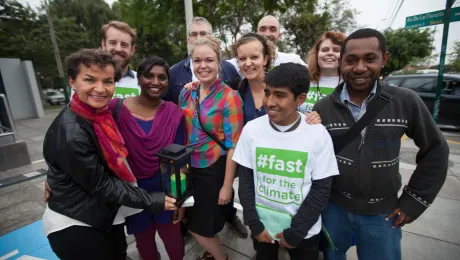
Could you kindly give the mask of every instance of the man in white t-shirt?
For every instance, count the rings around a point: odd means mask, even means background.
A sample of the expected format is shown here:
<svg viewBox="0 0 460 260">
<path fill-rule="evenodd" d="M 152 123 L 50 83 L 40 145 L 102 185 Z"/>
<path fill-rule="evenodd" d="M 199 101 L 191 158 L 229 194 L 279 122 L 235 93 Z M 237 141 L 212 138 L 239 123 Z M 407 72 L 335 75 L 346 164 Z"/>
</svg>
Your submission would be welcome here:
<svg viewBox="0 0 460 260">
<path fill-rule="evenodd" d="M 277 18 L 271 15 L 267 15 L 260 20 L 258 24 L 257 33 L 263 36 L 273 43 L 276 46 L 281 39 L 282 33 L 280 30 L 280 24 Z M 277 46 L 276 49 L 276 53 L 275 58 L 271 65 L 272 68 L 284 63 L 291 62 L 307 66 L 307 64 L 302 60 L 300 56 L 294 53 L 288 53 L 280 52 Z M 231 59 L 227 61 L 234 65 L 239 74 L 241 75 L 236 57 Z"/>
<path fill-rule="evenodd" d="M 137 73 L 129 68 L 129 64 L 133 55 L 134 55 L 135 49 L 136 34 L 135 30 L 126 23 L 119 21 L 112 21 L 102 26 L 101 31 L 101 48 L 111 53 L 116 60 L 117 64 L 122 76 L 119 81 L 115 85 L 115 92 L 113 98 L 123 98 L 136 96 L 140 94 L 140 88 L 138 84 Z M 70 99 L 75 91 L 72 89 Z"/>
<path fill-rule="evenodd" d="M 321 233 L 321 213 L 327 205 L 332 183 L 332 177 L 339 174 L 331 137 L 323 125 L 310 125 L 305 122 L 305 116 L 297 111 L 297 107 L 305 101 L 309 86 L 309 77 L 307 67 L 294 63 L 284 63 L 269 71 L 265 78 L 266 88 L 263 102 L 267 115 L 248 122 L 244 128 L 232 159 L 239 164 L 239 196 L 243 208 L 244 222 L 251 230 L 255 249 L 257 253 L 256 259 L 277 259 L 279 246 L 286 247 L 292 259 L 317 259 L 319 253 L 318 248 L 319 231 Z"/>
</svg>

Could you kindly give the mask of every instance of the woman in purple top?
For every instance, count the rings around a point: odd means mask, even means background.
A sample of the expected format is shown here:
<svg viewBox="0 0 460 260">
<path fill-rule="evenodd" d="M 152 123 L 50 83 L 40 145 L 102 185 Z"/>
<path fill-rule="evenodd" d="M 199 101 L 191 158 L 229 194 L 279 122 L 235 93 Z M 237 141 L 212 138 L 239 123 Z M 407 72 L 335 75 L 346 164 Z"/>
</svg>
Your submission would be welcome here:
<svg viewBox="0 0 460 260">
<path fill-rule="evenodd" d="M 144 60 L 139 66 L 137 75 L 141 92 L 140 96 L 112 100 L 109 106 L 114 116 L 129 153 L 127 160 L 137 180 L 138 186 L 148 191 L 159 191 L 161 180 L 159 158 L 153 154 L 171 143 L 184 144 L 185 138 L 185 130 L 183 122 L 183 111 L 174 103 L 161 100 L 161 96 L 166 92 L 168 87 L 169 65 L 160 57 L 153 56 Z M 164 244 L 170 259 L 175 260 L 183 259 L 184 253 L 184 246 L 179 224 L 175 224 L 180 220 L 173 221 L 173 211 L 165 211 L 155 215 L 147 211 L 143 211 L 126 219 L 128 234 L 134 234 L 138 250 L 141 257 L 146 260 L 157 260 L 159 255 L 155 240 L 155 233 L 158 232 Z"/>
</svg>

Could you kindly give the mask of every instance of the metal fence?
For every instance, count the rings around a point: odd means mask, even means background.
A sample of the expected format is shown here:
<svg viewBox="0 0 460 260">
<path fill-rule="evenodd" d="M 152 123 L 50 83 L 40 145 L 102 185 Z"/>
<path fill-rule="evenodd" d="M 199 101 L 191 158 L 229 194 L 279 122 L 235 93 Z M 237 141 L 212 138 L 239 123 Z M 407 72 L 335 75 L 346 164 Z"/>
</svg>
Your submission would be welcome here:
<svg viewBox="0 0 460 260">
<path fill-rule="evenodd" d="M 12 117 L 11 111 L 6 97 L 4 94 L 0 94 L 0 144 L 3 144 L 7 142 L 7 141 L 12 142 L 16 142 L 17 138 L 14 127 L 14 123 Z"/>
</svg>

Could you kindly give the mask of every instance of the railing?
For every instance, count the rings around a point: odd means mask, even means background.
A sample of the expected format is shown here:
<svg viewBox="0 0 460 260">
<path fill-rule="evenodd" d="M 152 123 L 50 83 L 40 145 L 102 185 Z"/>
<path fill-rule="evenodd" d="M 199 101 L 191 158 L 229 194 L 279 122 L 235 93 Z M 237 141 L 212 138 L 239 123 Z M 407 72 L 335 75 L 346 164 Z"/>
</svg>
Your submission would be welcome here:
<svg viewBox="0 0 460 260">
<path fill-rule="evenodd" d="M 13 138 L 13 142 L 14 142 L 18 139 L 17 138 L 14 127 L 14 123 L 12 117 L 11 111 L 6 97 L 4 94 L 0 94 L 0 138 L 5 136 L 9 136 Z"/>
</svg>

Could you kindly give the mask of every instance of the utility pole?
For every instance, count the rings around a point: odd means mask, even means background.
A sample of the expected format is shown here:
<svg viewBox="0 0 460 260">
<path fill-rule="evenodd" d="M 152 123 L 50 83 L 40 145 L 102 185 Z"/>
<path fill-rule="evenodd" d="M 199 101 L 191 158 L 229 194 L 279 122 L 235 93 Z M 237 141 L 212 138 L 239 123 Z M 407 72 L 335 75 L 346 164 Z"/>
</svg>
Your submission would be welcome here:
<svg viewBox="0 0 460 260">
<path fill-rule="evenodd" d="M 189 34 L 188 29 L 189 24 L 191 24 L 193 17 L 193 7 L 192 0 L 184 0 L 185 10 L 186 29 L 186 42 Z"/>
<path fill-rule="evenodd" d="M 449 28 L 451 16 L 451 8 L 455 0 L 446 0 L 446 8 L 444 12 L 444 26 L 443 31 L 441 51 L 440 56 L 440 60 L 438 76 L 437 83 L 436 93 L 433 110 L 433 119 L 437 124 L 439 111 L 440 104 L 440 100 L 443 84 L 443 77 L 444 71 L 445 59 L 447 48 L 447 44 Z"/>
<path fill-rule="evenodd" d="M 49 9 L 48 2 L 47 0 L 44 0 L 45 7 L 47 15 L 47 19 L 50 32 L 50 35 L 52 43 L 57 66 L 60 80 L 62 84 L 64 90 L 65 102 L 69 104 L 69 99 L 67 85 L 65 82 L 63 68 L 59 50 L 56 39 L 55 34 L 54 27 Z"/>
</svg>

